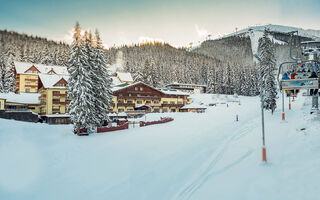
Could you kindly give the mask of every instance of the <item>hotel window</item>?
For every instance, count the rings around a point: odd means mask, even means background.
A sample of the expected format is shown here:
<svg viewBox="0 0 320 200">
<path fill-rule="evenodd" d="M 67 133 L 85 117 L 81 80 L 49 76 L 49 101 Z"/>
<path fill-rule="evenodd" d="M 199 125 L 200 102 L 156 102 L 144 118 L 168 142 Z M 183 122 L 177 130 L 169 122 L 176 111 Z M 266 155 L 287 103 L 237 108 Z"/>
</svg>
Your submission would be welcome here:
<svg viewBox="0 0 320 200">
<path fill-rule="evenodd" d="M 135 87 L 135 91 L 138 91 L 138 87 Z"/>
<path fill-rule="evenodd" d="M 151 104 L 151 101 L 146 101 L 146 104 Z"/>
<path fill-rule="evenodd" d="M 167 101 L 163 101 L 163 104 L 168 104 L 168 102 Z"/>
<path fill-rule="evenodd" d="M 30 92 L 30 89 L 27 89 L 25 90 L 27 94 L 28 93 Z"/>
<path fill-rule="evenodd" d="M 137 104 L 142 104 L 142 101 L 138 100 L 140 101 L 137 101 Z"/>
<path fill-rule="evenodd" d="M 176 112 L 176 110 L 175 109 L 171 109 L 171 112 Z"/>
<path fill-rule="evenodd" d="M 170 101 L 170 104 L 175 104 L 175 102 L 174 101 Z"/>
<path fill-rule="evenodd" d="M 128 94 L 130 98 L 131 96 L 130 92 L 129 94 Z"/>
<path fill-rule="evenodd" d="M 124 112 L 124 109 L 118 109 L 118 112 Z"/>
<path fill-rule="evenodd" d="M 167 112 L 167 110 L 168 109 L 164 108 L 162 110 L 163 113 Z"/>
<path fill-rule="evenodd" d="M 154 101 L 155 104 L 158 104 L 160 102 L 158 101 Z"/>
<path fill-rule="evenodd" d="M 143 91 L 143 89 L 144 88 L 140 87 L 140 91 Z"/>
</svg>

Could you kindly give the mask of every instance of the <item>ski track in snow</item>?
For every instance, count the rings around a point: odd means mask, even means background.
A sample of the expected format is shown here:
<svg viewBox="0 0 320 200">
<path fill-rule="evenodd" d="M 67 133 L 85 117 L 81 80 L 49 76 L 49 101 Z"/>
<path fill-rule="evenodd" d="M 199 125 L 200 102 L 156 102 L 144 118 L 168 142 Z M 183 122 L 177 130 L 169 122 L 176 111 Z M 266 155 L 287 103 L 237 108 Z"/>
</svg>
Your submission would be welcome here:
<svg viewBox="0 0 320 200">
<path fill-rule="evenodd" d="M 218 161 L 222 160 L 225 153 L 228 149 L 231 143 L 239 139 L 249 133 L 255 128 L 255 124 L 257 124 L 257 120 L 259 120 L 259 118 L 255 118 L 257 119 L 252 120 L 247 124 L 237 131 L 232 135 L 222 144 L 221 144 L 211 158 L 209 158 L 205 165 L 204 169 L 200 171 L 202 171 L 199 175 L 192 179 L 191 183 L 188 184 L 184 186 L 182 190 L 176 195 L 174 199 L 177 199 L 186 200 L 190 199 L 195 192 L 211 177 L 215 175 L 217 175 L 224 172 L 243 161 L 249 156 L 251 155 L 253 151 L 252 149 L 248 149 L 247 152 L 238 158 L 233 162 L 225 166 L 221 169 L 216 171 L 215 166 L 220 162 Z"/>
</svg>

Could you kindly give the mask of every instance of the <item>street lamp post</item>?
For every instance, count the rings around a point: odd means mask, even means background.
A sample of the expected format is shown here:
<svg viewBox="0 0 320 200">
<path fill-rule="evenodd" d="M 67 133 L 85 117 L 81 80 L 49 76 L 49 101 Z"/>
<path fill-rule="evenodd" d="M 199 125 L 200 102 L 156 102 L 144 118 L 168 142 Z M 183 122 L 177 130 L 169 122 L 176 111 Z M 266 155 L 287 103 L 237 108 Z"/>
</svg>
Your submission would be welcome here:
<svg viewBox="0 0 320 200">
<path fill-rule="evenodd" d="M 267 162 L 266 152 L 265 141 L 265 136 L 264 119 L 264 98 L 263 89 L 262 85 L 263 85 L 262 75 L 262 71 L 261 58 L 256 54 L 254 54 L 254 56 L 259 62 L 260 67 L 259 72 L 260 70 L 260 94 L 261 108 L 262 130 L 262 162 Z"/>
</svg>

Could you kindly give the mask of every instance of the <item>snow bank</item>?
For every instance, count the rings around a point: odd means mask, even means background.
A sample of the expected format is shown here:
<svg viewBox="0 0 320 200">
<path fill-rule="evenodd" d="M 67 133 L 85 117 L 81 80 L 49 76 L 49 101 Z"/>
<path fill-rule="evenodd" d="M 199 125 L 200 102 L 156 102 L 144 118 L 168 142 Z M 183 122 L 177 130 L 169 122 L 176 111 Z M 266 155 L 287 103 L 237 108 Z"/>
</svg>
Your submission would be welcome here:
<svg viewBox="0 0 320 200">
<path fill-rule="evenodd" d="M 147 121 L 163 116 L 174 117 L 174 122 L 141 128 L 137 127 L 126 130 L 104 134 L 96 134 L 86 137 L 77 137 L 72 132 L 72 126 L 28 123 L 0 119 L 0 199 L 30 199 L 34 200 L 51 199 L 137 199 L 141 200 L 174 199 L 218 199 L 229 200 L 240 199 L 253 200 L 288 199 L 293 200 L 310 199 L 318 199 L 320 159 L 319 155 L 320 125 L 319 120 L 309 115 L 311 99 L 300 96 L 292 104 L 292 109 L 289 113 L 286 106 L 286 122 L 281 122 L 281 112 L 278 108 L 272 116 L 268 111 L 265 116 L 267 154 L 268 164 L 261 164 L 261 127 L 259 97 L 239 97 L 241 104 L 231 102 L 228 107 L 224 104 L 218 104 L 214 107 L 208 107 L 206 113 L 154 113 L 147 116 Z M 227 101 L 233 96 L 195 95 L 195 101 L 208 103 L 215 99 L 220 102 Z M 237 114 L 240 121 L 234 120 Z"/>
</svg>

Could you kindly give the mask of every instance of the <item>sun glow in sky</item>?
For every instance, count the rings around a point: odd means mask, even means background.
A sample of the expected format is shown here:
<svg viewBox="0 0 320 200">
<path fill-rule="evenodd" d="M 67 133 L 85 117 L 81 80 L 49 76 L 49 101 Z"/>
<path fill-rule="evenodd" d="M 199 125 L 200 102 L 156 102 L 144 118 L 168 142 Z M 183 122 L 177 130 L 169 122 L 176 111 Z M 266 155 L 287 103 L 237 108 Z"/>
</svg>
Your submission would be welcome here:
<svg viewBox="0 0 320 200">
<path fill-rule="evenodd" d="M 50 39 L 59 40 L 70 42 L 72 38 L 72 29 L 76 21 L 79 21 L 81 26 L 85 29 L 92 29 L 98 28 L 104 43 L 108 47 L 116 45 L 131 44 L 138 43 L 142 41 L 150 41 L 154 40 L 167 42 L 175 46 L 186 46 L 191 42 L 195 44 L 207 38 L 210 33 L 211 38 L 216 38 L 243 28 L 254 25 L 275 24 L 299 27 L 307 29 L 320 29 L 319 18 L 320 20 L 320 0 L 241 0 L 147 0 L 49 0 L 15 0 L 11 1 L 5 0 L 0 0 L 0 29 L 6 29 L 46 37 Z"/>
</svg>

